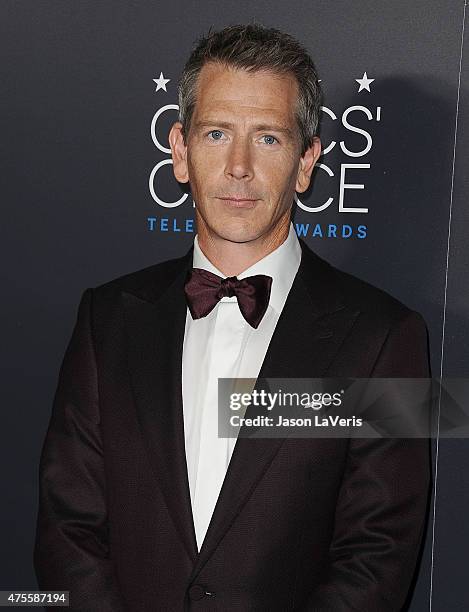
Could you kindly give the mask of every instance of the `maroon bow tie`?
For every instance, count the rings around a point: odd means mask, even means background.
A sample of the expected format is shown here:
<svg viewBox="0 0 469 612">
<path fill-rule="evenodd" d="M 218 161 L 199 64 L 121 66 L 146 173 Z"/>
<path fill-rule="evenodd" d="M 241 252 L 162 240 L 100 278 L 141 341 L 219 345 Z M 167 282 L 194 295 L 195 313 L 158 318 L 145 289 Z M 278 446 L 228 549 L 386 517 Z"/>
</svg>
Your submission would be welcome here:
<svg viewBox="0 0 469 612">
<path fill-rule="evenodd" d="M 198 268 L 192 268 L 187 274 L 184 288 L 189 309 L 194 320 L 208 315 L 222 298 L 236 296 L 241 313 L 247 322 L 254 328 L 258 327 L 268 307 L 272 281 L 272 277 L 265 275 L 256 275 L 240 279 L 235 276 L 223 278 L 204 269 Z"/>
</svg>

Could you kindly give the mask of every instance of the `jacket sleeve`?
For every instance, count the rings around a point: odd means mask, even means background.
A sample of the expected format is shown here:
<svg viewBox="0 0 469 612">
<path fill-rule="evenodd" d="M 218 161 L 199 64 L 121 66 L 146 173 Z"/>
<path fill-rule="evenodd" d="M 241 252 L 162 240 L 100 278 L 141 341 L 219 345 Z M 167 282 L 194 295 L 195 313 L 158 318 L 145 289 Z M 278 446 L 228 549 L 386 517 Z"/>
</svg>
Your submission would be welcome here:
<svg viewBox="0 0 469 612">
<path fill-rule="evenodd" d="M 39 470 L 39 504 L 34 555 L 34 565 L 40 590 L 69 590 L 70 610 L 84 612 L 123 612 L 125 608 L 114 571 L 112 556 L 109 549 L 103 452 L 100 428 L 97 370 L 91 326 L 92 289 L 86 289 L 80 301 L 76 323 L 61 367 L 50 420 L 41 455 Z"/>
<path fill-rule="evenodd" d="M 415 569 L 427 516 L 430 487 L 431 449 L 429 438 L 384 438 L 360 439 L 350 439 L 349 454 L 336 509 L 334 533 L 330 550 L 330 563 L 323 582 L 313 592 L 298 610 L 313 612 L 399 612 L 404 605 Z M 430 377 L 426 326 L 419 313 L 412 312 L 392 326 L 370 376 L 382 378 L 426 378 Z"/>
</svg>

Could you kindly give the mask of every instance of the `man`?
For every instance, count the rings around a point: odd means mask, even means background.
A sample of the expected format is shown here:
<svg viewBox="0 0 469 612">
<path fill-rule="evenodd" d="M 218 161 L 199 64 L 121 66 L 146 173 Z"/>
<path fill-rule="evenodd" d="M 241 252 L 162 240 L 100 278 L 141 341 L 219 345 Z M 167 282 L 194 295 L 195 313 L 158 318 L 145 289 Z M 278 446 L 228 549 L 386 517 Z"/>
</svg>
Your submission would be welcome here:
<svg viewBox="0 0 469 612">
<path fill-rule="evenodd" d="M 217 438 L 216 386 L 218 377 L 428 377 L 427 331 L 421 316 L 383 292 L 327 264 L 297 238 L 290 220 L 294 192 L 305 192 L 322 147 L 316 134 L 320 94 L 313 63 L 304 48 L 289 36 L 272 29 L 251 25 L 229 27 L 200 40 L 185 68 L 180 85 L 180 118 L 169 134 L 176 180 L 189 183 L 196 205 L 197 234 L 192 248 L 182 257 L 147 268 L 83 292 L 74 332 L 64 359 L 40 466 L 41 484 L 35 563 L 40 589 L 69 589 L 72 610 L 104 612 L 166 610 L 246 611 L 250 610 L 397 611 L 404 605 L 415 568 L 424 525 L 429 485 L 429 444 L 424 439 L 283 439 Z"/>
</svg>

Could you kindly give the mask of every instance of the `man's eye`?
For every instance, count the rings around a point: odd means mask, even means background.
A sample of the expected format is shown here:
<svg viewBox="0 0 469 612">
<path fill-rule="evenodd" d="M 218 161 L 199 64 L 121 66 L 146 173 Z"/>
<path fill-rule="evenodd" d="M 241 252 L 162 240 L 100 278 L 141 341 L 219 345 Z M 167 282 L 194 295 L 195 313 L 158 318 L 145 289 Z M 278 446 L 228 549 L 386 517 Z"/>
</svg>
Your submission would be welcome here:
<svg viewBox="0 0 469 612">
<path fill-rule="evenodd" d="M 267 141 L 266 144 L 275 144 L 275 142 L 278 142 L 276 138 L 274 136 L 270 135 L 266 135 L 261 138 L 268 139 L 268 143 Z"/>
<path fill-rule="evenodd" d="M 211 139 L 216 140 L 220 140 L 223 133 L 222 131 L 218 130 L 213 130 L 208 133 L 210 135 L 208 136 L 213 135 Z"/>
</svg>

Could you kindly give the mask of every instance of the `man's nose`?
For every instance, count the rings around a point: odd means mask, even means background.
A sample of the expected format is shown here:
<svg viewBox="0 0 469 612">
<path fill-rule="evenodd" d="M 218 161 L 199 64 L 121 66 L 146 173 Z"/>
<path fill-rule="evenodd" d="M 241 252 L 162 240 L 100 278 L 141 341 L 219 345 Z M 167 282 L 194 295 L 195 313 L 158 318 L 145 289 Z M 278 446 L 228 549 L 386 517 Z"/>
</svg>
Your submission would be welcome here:
<svg viewBox="0 0 469 612">
<path fill-rule="evenodd" d="M 248 139 L 234 139 L 229 146 L 228 155 L 227 154 L 225 173 L 229 178 L 244 179 L 249 179 L 253 177 L 252 158 L 252 153 Z"/>
</svg>

